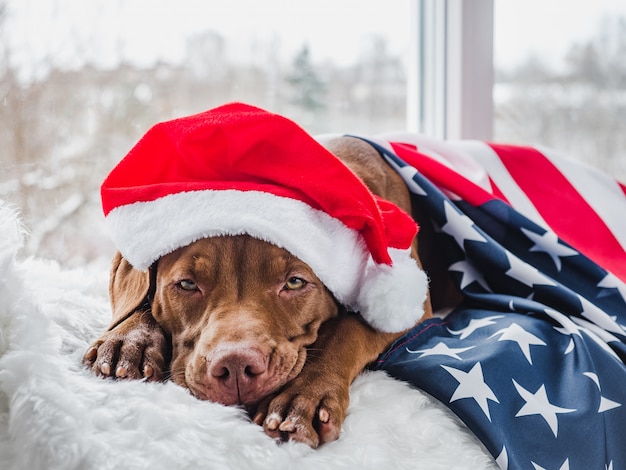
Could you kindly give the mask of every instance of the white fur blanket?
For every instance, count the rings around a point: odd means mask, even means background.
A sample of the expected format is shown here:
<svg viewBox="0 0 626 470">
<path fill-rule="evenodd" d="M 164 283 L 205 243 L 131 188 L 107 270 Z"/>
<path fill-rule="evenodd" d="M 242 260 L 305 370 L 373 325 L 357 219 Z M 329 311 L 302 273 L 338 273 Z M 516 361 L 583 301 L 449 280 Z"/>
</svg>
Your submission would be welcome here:
<svg viewBox="0 0 626 470">
<path fill-rule="evenodd" d="M 106 290 L 108 274 L 105 269 L 64 271 L 54 263 L 36 259 L 18 260 L 22 237 L 16 214 L 0 204 L 0 469 L 201 469 L 265 469 L 269 468 L 328 469 L 486 469 L 498 468 L 480 443 L 447 408 L 429 396 L 379 372 L 365 373 L 352 385 L 350 407 L 340 440 L 313 450 L 302 444 L 276 444 L 237 409 L 198 400 L 174 383 L 155 384 L 106 380 L 95 377 L 81 367 L 81 358 L 88 345 L 105 329 L 110 317 Z"/>
</svg>

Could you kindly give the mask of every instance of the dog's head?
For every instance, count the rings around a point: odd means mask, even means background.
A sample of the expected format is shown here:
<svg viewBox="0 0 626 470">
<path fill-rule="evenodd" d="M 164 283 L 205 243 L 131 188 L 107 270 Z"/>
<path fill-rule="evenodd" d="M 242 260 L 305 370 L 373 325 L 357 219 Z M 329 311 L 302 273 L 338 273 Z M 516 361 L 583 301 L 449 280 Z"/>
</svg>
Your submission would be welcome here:
<svg viewBox="0 0 626 470">
<path fill-rule="evenodd" d="M 338 314 L 339 307 L 333 297 L 307 264 L 277 246 L 245 235 L 204 238 L 162 257 L 153 267 L 151 276 L 129 269 L 126 263 L 117 264 L 112 277 L 111 294 L 115 310 L 126 309 L 150 291 L 152 315 L 172 338 L 171 376 L 175 382 L 187 388 L 199 398 L 227 404 L 253 405 L 299 374 L 306 360 L 308 347 L 315 342 L 321 324 Z"/>
</svg>

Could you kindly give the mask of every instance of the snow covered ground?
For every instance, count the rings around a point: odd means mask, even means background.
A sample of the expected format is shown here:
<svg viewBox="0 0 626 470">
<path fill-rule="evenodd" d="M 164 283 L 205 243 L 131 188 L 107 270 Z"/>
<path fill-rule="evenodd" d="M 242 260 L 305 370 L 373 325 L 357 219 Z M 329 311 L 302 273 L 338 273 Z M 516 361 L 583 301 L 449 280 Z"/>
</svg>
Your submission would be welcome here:
<svg viewBox="0 0 626 470">
<path fill-rule="evenodd" d="M 206 468 L 217 469 L 316 468 L 368 469 L 391 468 L 410 469 L 495 469 L 496 465 L 477 440 L 448 409 L 427 395 L 379 372 L 364 374 L 353 384 L 350 410 L 340 439 L 315 450 L 301 444 L 276 444 L 237 409 L 198 400 L 173 383 L 115 382 L 94 377 L 81 367 L 80 361 L 85 348 L 108 324 L 107 269 L 61 269 L 56 263 L 39 259 L 19 259 L 23 231 L 15 213 L 5 205 L 0 205 L 0 466 L 3 470 L 145 468 L 163 469 Z"/>
</svg>

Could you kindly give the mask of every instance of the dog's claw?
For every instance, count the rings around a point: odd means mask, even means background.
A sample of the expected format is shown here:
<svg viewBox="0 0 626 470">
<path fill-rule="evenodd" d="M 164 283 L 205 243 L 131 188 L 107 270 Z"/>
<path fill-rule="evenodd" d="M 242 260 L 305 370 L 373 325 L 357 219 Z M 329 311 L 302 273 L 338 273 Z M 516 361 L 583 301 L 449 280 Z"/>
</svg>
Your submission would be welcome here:
<svg viewBox="0 0 626 470">
<path fill-rule="evenodd" d="M 115 376 L 118 378 L 122 378 L 126 377 L 128 372 L 126 368 L 122 366 L 119 366 L 116 370 Z"/>
<path fill-rule="evenodd" d="M 84 357 L 85 362 L 92 363 L 94 362 L 97 356 L 97 349 L 95 346 L 90 348 L 87 352 Z"/>
<path fill-rule="evenodd" d="M 273 415 L 268 416 L 266 420 L 265 421 L 266 426 L 269 431 L 275 431 L 279 429 L 280 421 L 275 414 L 271 414 Z"/>
<path fill-rule="evenodd" d="M 286 419 L 288 420 L 283 421 L 278 428 L 280 431 L 285 432 L 291 433 L 295 431 L 296 430 L 296 426 L 295 421 L 291 419 Z"/>
<path fill-rule="evenodd" d="M 254 424 L 262 426 L 265 420 L 264 419 L 265 416 L 263 412 L 257 412 L 252 419 L 252 421 Z"/>
<path fill-rule="evenodd" d="M 318 413 L 318 417 L 321 423 L 328 423 L 330 418 L 329 412 L 325 409 L 323 408 L 321 408 Z"/>
<path fill-rule="evenodd" d="M 154 372 L 154 370 L 152 366 L 150 365 L 145 365 L 143 371 L 143 377 L 146 378 L 150 378 L 153 376 Z"/>
<path fill-rule="evenodd" d="M 111 369 L 109 364 L 105 362 L 101 364 L 100 369 L 101 373 L 106 376 L 109 376 L 111 372 Z"/>
</svg>

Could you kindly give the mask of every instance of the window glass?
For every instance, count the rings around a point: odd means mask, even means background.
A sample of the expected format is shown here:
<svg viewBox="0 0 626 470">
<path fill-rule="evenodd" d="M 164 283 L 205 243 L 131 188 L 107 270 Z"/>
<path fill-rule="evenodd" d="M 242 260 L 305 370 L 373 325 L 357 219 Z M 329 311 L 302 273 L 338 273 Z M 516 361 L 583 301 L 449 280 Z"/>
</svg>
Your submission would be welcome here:
<svg viewBox="0 0 626 470">
<path fill-rule="evenodd" d="M 289 116 L 313 133 L 338 132 L 372 133 L 406 128 L 406 65 L 410 36 L 410 0 L 383 2 L 376 0 L 317 0 L 313 2 L 238 0 L 218 2 L 199 0 L 0 0 L 0 144 L 3 150 L 0 177 L 0 199 L 9 200 L 19 208 L 31 233 L 26 250 L 76 265 L 112 252 L 101 226 L 98 189 L 103 177 L 153 123 L 197 112 L 230 101 L 244 101 Z"/>
<path fill-rule="evenodd" d="M 494 38 L 496 77 L 494 92 L 495 109 L 494 130 L 496 140 L 528 144 L 540 144 L 548 146 L 607 171 L 626 182 L 626 3 L 622 0 L 597 0 L 593 2 L 582 0 L 527 0 L 523 2 L 496 0 L 495 5 L 495 34 Z"/>
</svg>

